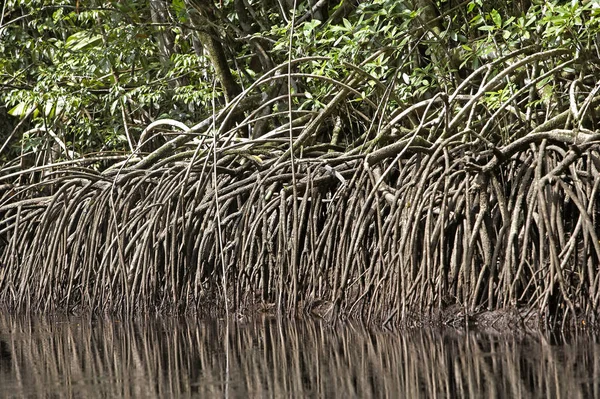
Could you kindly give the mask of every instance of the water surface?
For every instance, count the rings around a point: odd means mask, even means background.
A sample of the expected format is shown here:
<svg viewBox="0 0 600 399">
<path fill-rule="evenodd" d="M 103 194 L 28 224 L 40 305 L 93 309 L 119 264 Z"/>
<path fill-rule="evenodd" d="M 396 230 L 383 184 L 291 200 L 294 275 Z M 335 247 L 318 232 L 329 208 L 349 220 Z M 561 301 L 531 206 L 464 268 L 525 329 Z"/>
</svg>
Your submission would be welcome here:
<svg viewBox="0 0 600 399">
<path fill-rule="evenodd" d="M 115 319 L 47 318 L 0 315 L 0 397 L 29 398 L 135 398 L 224 397 L 232 398 L 263 397 L 289 398 L 296 397 L 358 398 L 379 397 L 443 398 L 464 397 L 513 398 L 583 398 L 600 397 L 600 343 L 595 336 L 576 337 L 564 342 L 553 337 L 533 336 L 525 338 L 424 330 L 405 332 L 374 331 L 350 323 L 333 327 L 317 321 L 280 321 L 271 318 L 242 322 L 226 322 L 222 320 L 169 319 L 141 319 L 127 322 Z"/>
</svg>

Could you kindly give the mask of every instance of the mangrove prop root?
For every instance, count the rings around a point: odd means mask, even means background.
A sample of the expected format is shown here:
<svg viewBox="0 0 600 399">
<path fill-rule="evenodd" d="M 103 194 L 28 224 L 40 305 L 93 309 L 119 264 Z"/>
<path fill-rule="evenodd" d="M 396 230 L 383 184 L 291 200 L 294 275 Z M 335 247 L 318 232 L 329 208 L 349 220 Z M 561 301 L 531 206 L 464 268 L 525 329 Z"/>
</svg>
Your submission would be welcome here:
<svg viewBox="0 0 600 399">
<path fill-rule="evenodd" d="M 538 123 L 523 121 L 514 108 L 503 103 L 494 113 L 498 131 L 481 116 L 489 113 L 483 92 L 504 83 L 501 78 L 479 83 L 471 77 L 453 92 L 388 113 L 378 104 L 390 98 L 383 83 L 376 84 L 369 101 L 353 102 L 368 83 L 358 72 L 344 83 L 334 81 L 320 111 L 308 112 L 294 105 L 291 112 L 253 113 L 234 129 L 227 121 L 232 114 L 246 112 L 249 103 L 261 100 L 265 110 L 288 99 L 284 96 L 256 96 L 264 88 L 258 83 L 235 98 L 228 107 L 192 128 L 170 119 L 162 124 L 181 130 L 181 135 L 149 154 L 111 160 L 113 166 L 99 172 L 85 162 L 47 165 L 17 172 L 0 173 L 0 303 L 14 309 L 38 311 L 75 311 L 112 312 L 175 311 L 214 314 L 229 310 L 241 313 L 253 311 L 305 312 L 328 318 L 359 317 L 372 323 L 404 325 L 448 306 L 461 306 L 465 315 L 508 307 L 527 308 L 547 322 L 595 320 L 600 306 L 598 219 L 600 134 L 581 125 L 571 127 L 561 108 Z M 505 75 L 546 60 L 531 55 L 502 59 Z M 265 86 L 286 76 L 273 74 L 262 79 Z M 600 100 L 592 97 L 586 110 L 591 114 Z M 522 131 L 507 141 L 504 130 Z M 563 63 L 565 53 L 548 54 Z M 295 79 L 315 77 L 297 73 Z M 486 137 L 477 133 L 485 124 Z M 295 153 L 293 170 L 290 153 Z"/>
</svg>

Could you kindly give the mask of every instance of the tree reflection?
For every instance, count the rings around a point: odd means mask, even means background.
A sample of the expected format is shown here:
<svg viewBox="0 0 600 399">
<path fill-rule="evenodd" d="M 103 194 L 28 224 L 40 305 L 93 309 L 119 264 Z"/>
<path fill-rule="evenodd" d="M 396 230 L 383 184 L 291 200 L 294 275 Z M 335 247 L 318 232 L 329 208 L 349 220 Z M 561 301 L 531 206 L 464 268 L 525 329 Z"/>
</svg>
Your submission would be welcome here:
<svg viewBox="0 0 600 399">
<path fill-rule="evenodd" d="M 133 321 L 21 317 L 0 316 L 0 396 L 23 397 L 142 397 L 153 398 L 176 397 L 417 397 L 438 398 L 467 397 L 600 397 L 600 385 L 594 376 L 600 375 L 600 346 L 595 336 L 584 336 L 560 345 L 543 336 L 522 338 L 424 330 L 399 332 L 374 331 L 355 324 L 329 325 L 314 321 L 280 321 L 270 318 L 239 322 L 144 318 Z"/>
</svg>

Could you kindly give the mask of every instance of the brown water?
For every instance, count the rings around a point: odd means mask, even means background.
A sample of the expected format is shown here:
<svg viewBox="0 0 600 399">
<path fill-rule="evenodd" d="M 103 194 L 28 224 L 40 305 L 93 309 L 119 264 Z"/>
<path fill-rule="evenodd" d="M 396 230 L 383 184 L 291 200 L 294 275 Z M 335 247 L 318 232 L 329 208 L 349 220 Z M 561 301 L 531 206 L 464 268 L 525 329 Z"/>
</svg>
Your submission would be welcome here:
<svg viewBox="0 0 600 399">
<path fill-rule="evenodd" d="M 306 397 L 347 398 L 387 397 L 392 398 L 456 398 L 471 397 L 502 398 L 600 398 L 600 341 L 590 335 L 559 344 L 541 335 L 522 339 L 473 334 L 443 333 L 424 330 L 407 333 L 374 331 L 348 324 L 334 328 L 315 321 L 290 322 L 267 319 L 248 322 L 201 321 L 186 319 L 149 319 L 126 322 L 112 319 L 98 320 L 54 318 L 17 318 L 0 314 L 0 397 L 30 398 L 110 398 L 249 397 L 302 398 Z"/>
</svg>

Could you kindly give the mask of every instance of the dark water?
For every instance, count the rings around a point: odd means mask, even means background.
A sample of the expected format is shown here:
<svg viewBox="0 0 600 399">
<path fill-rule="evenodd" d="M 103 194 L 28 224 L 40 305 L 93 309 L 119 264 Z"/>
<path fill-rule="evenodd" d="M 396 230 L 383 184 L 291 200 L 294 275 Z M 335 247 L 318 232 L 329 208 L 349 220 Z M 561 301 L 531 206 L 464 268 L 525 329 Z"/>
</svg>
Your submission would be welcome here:
<svg viewBox="0 0 600 399">
<path fill-rule="evenodd" d="M 538 336 L 522 339 L 482 335 L 421 331 L 406 333 L 374 331 L 348 324 L 333 328 L 314 321 L 295 322 L 267 319 L 244 323 L 172 319 L 124 321 L 51 318 L 17 318 L 0 314 L 0 397 L 85 398 L 282 397 L 366 398 L 370 397 L 415 398 L 485 397 L 490 398 L 600 398 L 600 340 L 591 336 L 578 337 L 558 344 L 555 338 Z"/>
</svg>

